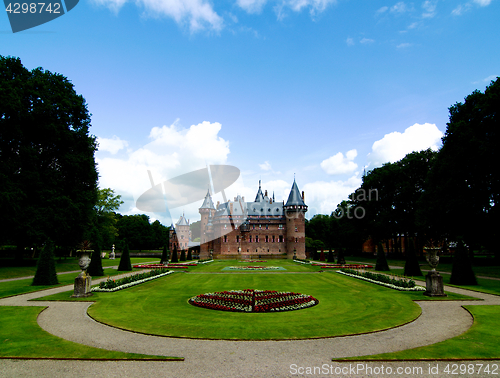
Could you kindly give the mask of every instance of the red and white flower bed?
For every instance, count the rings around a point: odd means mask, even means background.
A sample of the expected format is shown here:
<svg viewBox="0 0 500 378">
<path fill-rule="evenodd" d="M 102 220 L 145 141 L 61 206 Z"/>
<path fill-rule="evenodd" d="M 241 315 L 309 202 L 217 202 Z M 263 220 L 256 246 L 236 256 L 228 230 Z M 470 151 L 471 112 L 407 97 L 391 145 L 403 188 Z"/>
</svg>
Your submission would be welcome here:
<svg viewBox="0 0 500 378">
<path fill-rule="evenodd" d="M 134 268 L 138 268 L 151 269 L 165 268 L 165 265 L 163 264 L 140 264 L 136 265 L 133 265 Z"/>
<path fill-rule="evenodd" d="M 372 268 L 374 267 L 370 265 L 356 264 L 329 264 L 315 263 L 310 264 L 313 266 L 319 266 L 322 268 L 344 268 L 353 269 L 368 268 Z"/>
<path fill-rule="evenodd" d="M 264 290 L 257 290 L 247 289 L 245 290 L 237 290 L 202 294 L 190 299 L 189 303 L 195 306 L 211 309 L 224 311 L 243 312 L 272 312 L 297 310 L 312 307 L 320 302 L 310 295 L 290 292 L 283 292 Z"/>
<path fill-rule="evenodd" d="M 281 267 L 273 266 L 230 266 L 226 268 L 229 270 L 282 270 L 282 268 Z"/>
</svg>

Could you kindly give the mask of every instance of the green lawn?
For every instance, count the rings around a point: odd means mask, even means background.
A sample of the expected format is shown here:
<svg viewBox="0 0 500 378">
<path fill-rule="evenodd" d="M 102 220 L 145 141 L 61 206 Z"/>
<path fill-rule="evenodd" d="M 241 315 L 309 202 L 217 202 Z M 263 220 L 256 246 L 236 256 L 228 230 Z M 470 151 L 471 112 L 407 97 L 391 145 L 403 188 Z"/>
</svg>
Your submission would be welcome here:
<svg viewBox="0 0 500 378">
<path fill-rule="evenodd" d="M 78 275 L 78 273 L 67 273 L 58 275 L 59 285 L 35 286 L 31 285 L 33 280 L 32 278 L 12 281 L 0 282 L 0 298 L 32 292 L 67 285 L 74 284 L 74 280 Z M 105 275 L 101 277 L 94 277 L 94 279 L 102 278 L 108 276 L 112 276 L 119 275 L 125 273 L 125 272 L 117 270 L 113 268 L 105 268 L 104 271 Z M 138 268 L 134 268 L 133 271 L 138 271 L 143 270 Z"/>
<path fill-rule="evenodd" d="M 500 306 L 465 306 L 474 315 L 474 324 L 468 331 L 461 335 L 451 339 L 427 346 L 407 350 L 399 352 L 349 358 L 348 360 L 397 360 L 420 359 L 436 360 L 437 359 L 455 359 L 459 360 L 476 359 L 500 359 L 500 350 L 498 347 L 498 341 L 500 338 L 500 327 L 498 327 L 498 321 L 500 318 Z"/>
<path fill-rule="evenodd" d="M 0 280 L 5 279 L 23 277 L 34 276 L 36 272 L 36 260 L 31 261 L 32 266 L 20 266 L 22 267 L 0 265 Z M 68 258 L 60 260 L 56 258 L 56 271 L 59 273 L 73 271 L 79 271 L 78 260 L 75 258 Z M 147 262 L 159 262 L 159 259 L 149 258 L 131 258 L 132 265 Z M 112 260 L 108 259 L 102 259 L 102 267 L 119 266 L 119 259 Z M 6 261 L 4 258 L 2 261 Z"/>
<path fill-rule="evenodd" d="M 286 339 L 324 337 L 369 332 L 389 328 L 414 320 L 420 313 L 420 307 L 413 302 L 411 293 L 403 293 L 334 273 L 308 274 L 273 273 L 237 274 L 190 274 L 178 273 L 114 293 L 100 293 L 91 299 L 98 301 L 89 308 L 89 315 L 99 321 L 118 327 L 145 333 L 170 336 L 219 339 Z M 215 311 L 188 305 L 188 299 L 201 293 L 248 288 L 298 292 L 311 295 L 319 300 L 319 305 L 303 310 L 278 313 L 239 313 Z M 67 299 L 70 293 L 62 293 L 42 299 Z M 137 322 L 146 317 L 149 322 Z"/>
<path fill-rule="evenodd" d="M 112 351 L 95 348 L 68 341 L 57 337 L 41 329 L 38 325 L 36 320 L 38 315 L 43 309 L 43 307 L 22 307 L 0 306 L 0 317 L 1 321 L 0 334 L 0 357 L 6 358 L 10 357 L 33 358 L 63 358 L 86 359 L 152 359 L 157 360 L 174 359 L 171 357 L 153 356 Z"/>
</svg>

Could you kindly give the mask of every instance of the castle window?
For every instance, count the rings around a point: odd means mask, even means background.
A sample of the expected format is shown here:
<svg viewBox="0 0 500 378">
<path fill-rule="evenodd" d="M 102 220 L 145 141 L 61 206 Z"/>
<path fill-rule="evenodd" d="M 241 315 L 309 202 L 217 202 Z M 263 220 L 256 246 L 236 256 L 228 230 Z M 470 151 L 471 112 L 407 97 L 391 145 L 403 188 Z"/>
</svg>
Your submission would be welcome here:
<svg viewBox="0 0 500 378">
<path fill-rule="evenodd" d="M 281 230 L 282 228 L 283 230 L 283 224 L 279 224 L 278 228 Z"/>
<path fill-rule="evenodd" d="M 258 235 L 256 235 L 255 240 L 256 243 L 260 242 L 259 241 L 259 239 Z"/>
<path fill-rule="evenodd" d="M 260 223 L 259 225 L 259 229 L 262 229 L 262 225 Z"/>
<path fill-rule="evenodd" d="M 250 234 L 249 239 L 250 244 L 252 241 L 252 237 Z"/>
<path fill-rule="evenodd" d="M 265 239 L 266 244 L 269 240 L 268 241 L 268 237 L 266 234 Z"/>
<path fill-rule="evenodd" d="M 227 225 L 225 223 L 224 225 L 224 229 L 227 229 Z"/>
<path fill-rule="evenodd" d="M 296 226 L 295 228 L 295 232 L 299 231 L 298 230 Z"/>
<path fill-rule="evenodd" d="M 295 242 L 297 243 L 298 242 L 298 238 L 295 238 Z"/>
<path fill-rule="evenodd" d="M 224 235 L 224 242 L 227 242 L 227 235 Z"/>
<path fill-rule="evenodd" d="M 275 241 L 275 237 L 273 234 L 272 239 L 273 244 Z"/>
<path fill-rule="evenodd" d="M 239 240 L 239 235 L 237 235 L 236 237 L 236 241 L 238 244 Z"/>
<path fill-rule="evenodd" d="M 267 223 L 266 225 L 266 230 L 270 229 L 269 228 L 269 225 Z"/>
<path fill-rule="evenodd" d="M 253 224 L 253 228 L 255 231 L 255 224 Z"/>
<path fill-rule="evenodd" d="M 283 235 L 279 235 L 279 242 L 282 243 L 283 241 Z"/>
</svg>

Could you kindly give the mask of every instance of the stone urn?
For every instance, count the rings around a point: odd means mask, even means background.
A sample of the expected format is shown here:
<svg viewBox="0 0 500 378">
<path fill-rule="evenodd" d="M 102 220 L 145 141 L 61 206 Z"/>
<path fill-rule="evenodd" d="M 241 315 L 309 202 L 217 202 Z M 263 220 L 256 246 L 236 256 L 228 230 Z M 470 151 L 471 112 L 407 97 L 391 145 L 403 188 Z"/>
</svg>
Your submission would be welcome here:
<svg viewBox="0 0 500 378">
<path fill-rule="evenodd" d="M 92 296 L 91 288 L 92 280 L 91 276 L 87 274 L 87 270 L 90 264 L 91 260 L 91 254 L 95 251 L 88 249 L 84 248 L 76 251 L 79 258 L 78 263 L 79 266 L 82 271 L 75 279 L 74 286 L 74 294 L 70 297 L 85 297 Z"/>
<path fill-rule="evenodd" d="M 430 267 L 431 267 L 431 271 L 436 271 L 436 267 L 438 266 L 439 262 L 439 256 L 436 254 L 439 252 L 440 248 L 430 247 L 428 248 L 423 248 L 426 252 L 426 259 Z"/>
<path fill-rule="evenodd" d="M 426 251 L 426 259 L 431 269 L 426 276 L 426 290 L 423 295 L 434 297 L 444 297 L 448 296 L 444 293 L 443 277 L 436 271 L 436 269 L 439 263 L 439 257 L 437 254 L 440 248 L 432 247 L 427 247 L 423 249 Z"/>
</svg>

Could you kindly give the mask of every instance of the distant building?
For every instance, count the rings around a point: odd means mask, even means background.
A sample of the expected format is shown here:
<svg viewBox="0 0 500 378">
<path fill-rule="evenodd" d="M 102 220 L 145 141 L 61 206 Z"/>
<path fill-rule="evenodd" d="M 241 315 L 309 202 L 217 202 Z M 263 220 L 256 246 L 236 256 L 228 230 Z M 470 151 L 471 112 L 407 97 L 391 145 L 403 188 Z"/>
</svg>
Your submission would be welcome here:
<svg viewBox="0 0 500 378">
<path fill-rule="evenodd" d="M 263 194 L 260 181 L 254 202 L 245 202 L 244 197 L 238 196 L 227 202 L 214 206 L 209 190 L 199 211 L 201 216 L 200 249 L 200 259 L 279 258 L 305 258 L 305 214 L 308 208 L 304 201 L 304 191 L 301 195 L 297 185 L 294 180 L 287 202 L 276 202 L 268 196 L 267 190 Z M 190 242 L 189 222 L 182 215 L 175 227 L 171 226 L 170 237 L 170 250 L 173 251 L 173 244 L 177 244 L 179 251 L 199 244 Z"/>
</svg>

